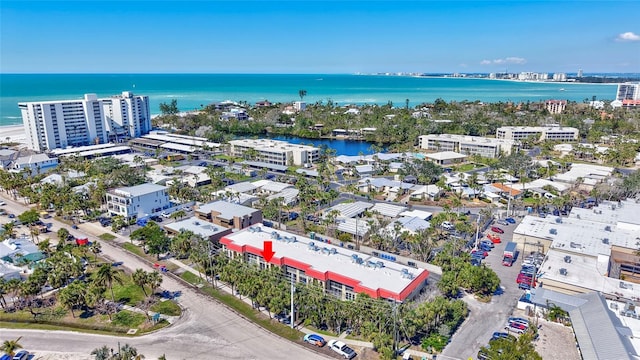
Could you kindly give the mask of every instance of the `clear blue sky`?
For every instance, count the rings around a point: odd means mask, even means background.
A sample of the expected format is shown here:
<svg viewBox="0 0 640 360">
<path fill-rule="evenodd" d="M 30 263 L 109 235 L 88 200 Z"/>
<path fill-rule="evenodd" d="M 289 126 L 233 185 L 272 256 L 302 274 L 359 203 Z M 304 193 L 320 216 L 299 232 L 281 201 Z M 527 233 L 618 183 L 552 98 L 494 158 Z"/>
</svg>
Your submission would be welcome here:
<svg viewBox="0 0 640 360">
<path fill-rule="evenodd" d="M 297 1 L 285 2 L 263 1 L 83 1 L 74 2 L 1 0 L 0 5 L 0 73 L 68 72 L 73 73 L 304 73 L 407 72 L 494 72 L 498 71 L 575 72 L 581 68 L 586 72 L 640 72 L 640 1 L 511 1 L 507 2 L 363 1 Z"/>
</svg>

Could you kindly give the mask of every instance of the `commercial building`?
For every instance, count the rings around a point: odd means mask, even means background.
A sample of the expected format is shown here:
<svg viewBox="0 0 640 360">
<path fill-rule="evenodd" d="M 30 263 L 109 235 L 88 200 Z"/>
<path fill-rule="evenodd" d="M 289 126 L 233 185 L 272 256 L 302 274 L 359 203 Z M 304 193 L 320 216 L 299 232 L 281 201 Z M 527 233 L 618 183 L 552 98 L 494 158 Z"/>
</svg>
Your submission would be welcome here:
<svg viewBox="0 0 640 360">
<path fill-rule="evenodd" d="M 264 269 L 274 266 L 280 267 L 285 275 L 297 282 L 318 285 L 327 293 L 344 300 L 354 300 L 358 293 L 365 293 L 376 299 L 386 299 L 399 302 L 412 299 L 417 296 L 427 283 L 428 271 L 420 268 L 410 268 L 392 261 L 388 261 L 344 248 L 286 232 L 263 227 L 260 223 L 256 225 L 223 237 L 220 241 L 227 256 L 240 259 Z M 271 241 L 275 255 L 267 262 L 262 256 L 265 241 Z"/>
<path fill-rule="evenodd" d="M 508 126 L 500 127 L 496 130 L 496 138 L 501 139 L 514 140 L 518 141 L 533 138 L 537 141 L 544 141 L 548 140 L 553 141 L 574 141 L 578 139 L 579 135 L 579 130 L 575 128 L 569 127 L 554 126 L 536 127 Z"/>
<path fill-rule="evenodd" d="M 471 136 L 448 134 L 431 134 L 419 136 L 419 147 L 423 149 L 435 151 L 451 151 L 467 155 L 478 155 L 490 158 L 496 158 L 503 154 L 509 154 L 518 148 L 517 141 L 506 139 L 499 139 Z"/>
<path fill-rule="evenodd" d="M 574 207 L 568 217 L 551 217 L 541 218 L 527 215 L 514 231 L 513 241 L 517 243 L 520 251 L 525 255 L 532 251 L 539 251 L 547 254 L 539 272 L 538 281 L 544 288 L 568 294 L 583 293 L 591 291 L 599 291 L 609 296 L 630 299 L 640 297 L 640 257 L 636 254 L 640 233 L 640 204 L 632 200 L 617 202 L 605 202 L 592 209 L 586 209 Z"/>
<path fill-rule="evenodd" d="M 282 141 L 266 139 L 242 139 L 229 141 L 231 155 L 237 157 L 243 157 L 246 152 L 250 151 L 254 152 L 255 160 L 268 163 L 287 166 L 292 165 L 302 166 L 306 164 L 312 164 L 317 162 L 319 158 L 320 152 L 319 148 L 304 145 L 292 144 Z"/>
<path fill-rule="evenodd" d="M 262 221 L 262 211 L 241 205 L 225 201 L 216 201 L 214 202 L 198 206 L 195 210 L 196 215 L 199 219 L 207 221 L 223 227 L 235 229 L 243 229 L 254 224 L 261 223 Z"/>
<path fill-rule="evenodd" d="M 113 215 L 119 215 L 128 219 L 135 217 L 139 218 L 161 212 L 166 209 L 172 208 L 166 186 L 147 183 L 135 186 L 119 188 L 107 191 L 106 198 L 108 211 Z"/>
<path fill-rule="evenodd" d="M 138 137 L 149 132 L 151 126 L 148 96 L 136 96 L 130 92 L 124 92 L 120 95 L 98 99 L 96 94 L 86 94 L 82 100 L 69 100 L 34 102 L 24 102 L 18 104 L 21 111 L 29 148 L 39 151 L 43 151 L 72 146 L 80 146 L 112 142 L 119 142 L 125 139 Z"/>
</svg>

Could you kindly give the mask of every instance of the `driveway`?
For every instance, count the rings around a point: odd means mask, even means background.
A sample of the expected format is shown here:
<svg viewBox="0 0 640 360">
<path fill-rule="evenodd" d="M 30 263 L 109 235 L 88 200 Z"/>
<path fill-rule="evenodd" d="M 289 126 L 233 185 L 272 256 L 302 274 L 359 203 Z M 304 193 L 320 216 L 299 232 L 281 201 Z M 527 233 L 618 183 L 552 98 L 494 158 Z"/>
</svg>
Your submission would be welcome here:
<svg viewBox="0 0 640 360">
<path fill-rule="evenodd" d="M 138 337 L 122 337 L 77 333 L 61 331 L 2 330 L 2 339 L 8 339 L 23 336 L 21 342 L 29 351 L 79 352 L 88 354 L 94 349 L 104 345 L 115 348 L 120 344 L 128 343 L 136 348 L 148 358 L 156 358 L 164 354 L 170 359 L 280 359 L 287 357 L 302 359 L 326 359 L 327 357 L 311 351 L 303 346 L 283 339 L 267 331 L 230 310 L 171 277 L 163 274 L 162 288 L 172 291 L 179 291 L 183 294 L 178 299 L 178 303 L 185 309 L 182 318 L 172 326 L 158 332 Z M 122 249 L 79 230 L 69 230 L 73 235 L 87 237 L 92 241 L 101 241 L 103 255 L 115 261 L 123 261 L 123 266 L 131 271 L 140 268 L 150 271 L 154 269 L 145 263 Z M 17 215 L 29 209 L 7 198 L 7 211 Z M 70 227 L 50 218 L 53 225 L 51 231 L 56 232 L 61 226 Z"/>
<path fill-rule="evenodd" d="M 483 263 L 494 270 L 501 279 L 502 294 L 493 296 L 490 303 L 481 303 L 471 296 L 466 296 L 462 299 L 467 303 L 470 311 L 469 316 L 454 335 L 449 345 L 445 348 L 443 355 L 453 358 L 460 359 L 476 358 L 479 348 L 488 344 L 493 332 L 502 331 L 505 323 L 517 305 L 517 301 L 524 292 L 517 287 L 516 280 L 520 267 L 521 260 L 519 257 L 512 267 L 502 266 L 502 255 L 507 242 L 511 241 L 516 224 L 512 224 L 508 226 L 500 226 L 506 233 L 499 235 L 503 243 L 497 244 Z"/>
</svg>

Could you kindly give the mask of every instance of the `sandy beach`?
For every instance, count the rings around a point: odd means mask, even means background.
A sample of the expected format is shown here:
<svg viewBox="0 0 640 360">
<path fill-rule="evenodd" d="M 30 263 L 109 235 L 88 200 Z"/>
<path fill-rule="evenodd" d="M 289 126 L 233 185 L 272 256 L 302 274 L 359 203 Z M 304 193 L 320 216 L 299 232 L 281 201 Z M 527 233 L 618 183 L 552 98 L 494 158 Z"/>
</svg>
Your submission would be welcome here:
<svg viewBox="0 0 640 360">
<path fill-rule="evenodd" d="M 4 143 L 7 142 L 14 142 L 27 145 L 27 139 L 25 131 L 23 125 L 11 125 L 7 126 L 0 126 L 0 142 Z"/>
</svg>

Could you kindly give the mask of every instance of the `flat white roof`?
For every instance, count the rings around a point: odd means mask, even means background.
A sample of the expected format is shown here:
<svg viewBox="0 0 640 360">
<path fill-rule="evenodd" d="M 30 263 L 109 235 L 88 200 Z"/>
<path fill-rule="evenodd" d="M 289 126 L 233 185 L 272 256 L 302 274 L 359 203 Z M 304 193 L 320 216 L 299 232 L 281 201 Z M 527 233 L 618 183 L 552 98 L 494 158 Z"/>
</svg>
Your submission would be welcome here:
<svg viewBox="0 0 640 360">
<path fill-rule="evenodd" d="M 578 129 L 572 127 L 554 126 L 539 126 L 535 127 L 527 126 L 505 126 L 497 128 L 497 131 L 504 131 L 508 130 L 515 131 L 541 132 L 558 132 L 577 133 Z"/>
<path fill-rule="evenodd" d="M 400 216 L 409 217 L 417 217 L 424 220 L 427 220 L 431 218 L 433 214 L 430 212 L 419 210 L 412 210 L 410 211 L 405 211 L 401 213 L 400 212 Z"/>
<path fill-rule="evenodd" d="M 448 160 L 463 159 L 467 157 L 466 155 L 451 151 L 442 151 L 444 152 L 439 152 L 427 154 L 425 154 L 425 157 L 435 160 L 442 160 L 440 161 Z"/>
<path fill-rule="evenodd" d="M 619 296 L 627 298 L 640 297 L 640 284 L 636 284 L 605 276 L 608 270 L 609 257 L 605 256 L 596 257 L 584 255 L 570 254 L 560 250 L 550 249 L 547 253 L 544 261 L 540 268 L 537 280 L 543 284 L 546 278 L 557 282 L 571 285 L 590 290 L 602 292 L 611 295 L 620 294 Z M 569 264 L 564 260 L 566 255 L 571 256 L 571 261 Z M 561 269 L 566 269 L 566 275 L 561 274 Z M 625 284 L 625 288 L 620 286 L 621 282 Z"/>
<path fill-rule="evenodd" d="M 206 239 L 210 237 L 224 232 L 229 231 L 229 229 L 201 220 L 196 217 L 191 217 L 186 219 L 165 225 L 164 227 L 172 230 L 177 232 L 186 231 L 190 231 L 196 234 L 201 236 Z"/>
<path fill-rule="evenodd" d="M 136 186 L 117 188 L 109 192 L 117 196 L 133 197 L 137 196 L 141 196 L 153 193 L 159 191 L 169 189 L 165 186 L 147 183 Z"/>
<path fill-rule="evenodd" d="M 611 225 L 574 218 L 562 218 L 550 216 L 545 218 L 526 216 L 513 232 L 516 234 L 546 239 L 552 241 L 551 248 L 561 249 L 568 253 L 577 253 L 592 256 L 604 255 L 609 256 L 612 245 L 628 248 L 636 249 L 638 233 Z M 559 218 L 561 222 L 557 222 Z"/>
<path fill-rule="evenodd" d="M 210 147 L 218 147 L 221 145 L 218 143 L 204 141 L 200 138 L 181 135 L 167 134 L 151 133 L 143 136 L 143 138 L 161 141 L 178 144 L 194 146 L 195 147 L 201 147 L 204 145 Z"/>
<path fill-rule="evenodd" d="M 242 217 L 246 215 L 250 215 L 258 210 L 245 206 L 225 201 L 216 201 L 214 202 L 208 203 L 200 206 L 195 210 L 202 213 L 211 213 L 212 211 L 216 211 L 220 213 L 220 217 L 227 219 L 231 219 L 235 217 Z"/>
<path fill-rule="evenodd" d="M 84 151 L 88 151 L 107 148 L 114 147 L 118 145 L 111 143 L 104 143 L 106 144 L 87 145 L 89 146 L 71 147 L 54 149 L 50 151 L 52 155 L 58 156 L 70 154 L 79 153 Z"/>
<path fill-rule="evenodd" d="M 166 148 L 165 149 L 181 151 L 186 152 L 195 152 L 195 147 L 190 145 L 177 144 L 173 143 L 165 143 L 159 146 L 162 148 Z"/>
<path fill-rule="evenodd" d="M 265 227 L 261 224 L 257 224 L 250 228 L 260 228 L 261 232 L 255 232 L 249 228 L 225 236 L 224 238 L 239 246 L 249 246 L 259 249 L 263 249 L 264 241 L 272 240 L 272 248 L 275 253 L 274 257 L 279 259 L 286 258 L 309 265 L 313 270 L 324 273 L 330 272 L 359 281 L 362 286 L 373 290 L 384 289 L 399 294 L 411 284 L 420 275 L 426 272 L 425 268 L 411 268 L 342 247 L 313 240 L 307 237 L 291 234 L 287 232 Z M 412 275 L 412 279 L 402 276 L 403 269 Z M 354 260 L 355 255 L 363 260 L 363 264 L 357 264 Z M 295 235 L 296 242 L 287 242 L 285 237 L 290 238 Z M 380 260 L 384 267 L 378 268 L 374 264 Z M 310 242 L 319 248 L 318 250 L 310 249 Z M 278 234 L 281 240 L 275 240 L 273 234 Z M 336 253 L 331 254 L 332 248 Z"/>
<path fill-rule="evenodd" d="M 422 135 L 419 137 L 441 141 L 452 141 L 470 144 L 469 143 L 483 145 L 498 145 L 502 144 L 509 145 L 513 145 L 517 143 L 516 141 L 508 139 L 500 139 L 483 137 L 475 136 L 471 136 L 452 134 L 431 134 L 427 135 Z"/>
<path fill-rule="evenodd" d="M 117 146 L 97 149 L 84 151 L 77 153 L 77 156 L 82 157 L 94 155 L 99 155 L 108 154 L 116 152 L 127 151 L 131 151 L 131 147 L 124 145 L 120 145 L 122 146 Z M 73 154 L 67 154 L 63 156 L 70 156 Z"/>
<path fill-rule="evenodd" d="M 237 146 L 242 146 L 247 147 L 254 148 L 259 151 L 283 151 L 296 150 L 315 151 L 319 151 L 319 148 L 305 145 L 288 143 L 289 142 L 267 139 L 240 139 L 228 141 L 230 145 Z"/>
</svg>

